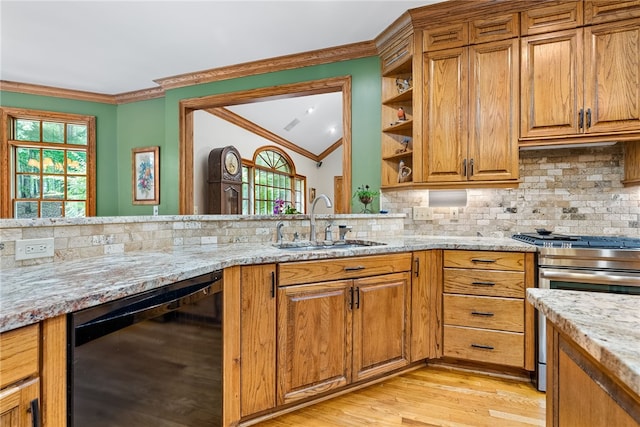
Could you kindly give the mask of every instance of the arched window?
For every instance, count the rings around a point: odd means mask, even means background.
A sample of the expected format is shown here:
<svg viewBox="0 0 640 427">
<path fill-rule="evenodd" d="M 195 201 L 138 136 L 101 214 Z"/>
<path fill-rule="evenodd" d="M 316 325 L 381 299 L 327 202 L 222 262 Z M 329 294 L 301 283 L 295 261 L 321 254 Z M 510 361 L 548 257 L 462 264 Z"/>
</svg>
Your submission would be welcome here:
<svg viewBox="0 0 640 427">
<path fill-rule="evenodd" d="M 305 196 L 306 177 L 296 174 L 294 162 L 287 154 L 275 147 L 262 147 L 254 153 L 253 165 L 243 164 L 243 214 L 250 214 L 267 215 L 277 213 L 283 213 L 294 210 L 301 213 L 305 212 Z"/>
</svg>

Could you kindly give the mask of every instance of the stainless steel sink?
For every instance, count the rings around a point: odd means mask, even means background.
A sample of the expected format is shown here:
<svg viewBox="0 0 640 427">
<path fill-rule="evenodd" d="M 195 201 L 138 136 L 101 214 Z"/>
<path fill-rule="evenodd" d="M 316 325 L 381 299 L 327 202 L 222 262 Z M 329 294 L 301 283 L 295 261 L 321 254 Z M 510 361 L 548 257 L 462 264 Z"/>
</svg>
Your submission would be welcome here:
<svg viewBox="0 0 640 427">
<path fill-rule="evenodd" d="M 284 242 L 274 246 L 277 248 L 290 251 L 302 251 L 325 250 L 330 250 L 351 249 L 365 247 L 382 246 L 386 244 L 374 241 L 356 240 L 346 240 L 344 241 L 339 241 L 331 242 L 321 241 L 313 243 L 308 241 L 304 242 Z"/>
</svg>

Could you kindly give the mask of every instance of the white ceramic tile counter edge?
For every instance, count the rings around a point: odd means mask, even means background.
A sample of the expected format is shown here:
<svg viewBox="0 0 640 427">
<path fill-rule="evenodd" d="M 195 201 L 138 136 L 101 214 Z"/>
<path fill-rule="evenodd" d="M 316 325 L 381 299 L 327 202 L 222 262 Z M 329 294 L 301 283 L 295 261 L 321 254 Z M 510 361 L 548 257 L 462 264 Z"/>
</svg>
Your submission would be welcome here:
<svg viewBox="0 0 640 427">
<path fill-rule="evenodd" d="M 592 292 L 561 290 L 531 289 L 527 290 L 527 300 L 535 306 L 557 329 L 565 334 L 607 369 L 634 392 L 640 396 L 640 296 Z"/>
<path fill-rule="evenodd" d="M 134 252 L 22 267 L 11 268 L 0 271 L 0 332 L 9 330 L 63 314 L 72 312 L 216 270 L 238 265 L 259 264 L 412 251 L 432 249 L 460 249 L 534 252 L 536 247 L 506 238 L 414 236 L 400 239 L 378 239 L 386 245 L 350 249 L 303 251 L 288 251 L 276 248 L 271 244 L 240 243 L 185 246 L 175 247 L 160 251 Z"/>
</svg>

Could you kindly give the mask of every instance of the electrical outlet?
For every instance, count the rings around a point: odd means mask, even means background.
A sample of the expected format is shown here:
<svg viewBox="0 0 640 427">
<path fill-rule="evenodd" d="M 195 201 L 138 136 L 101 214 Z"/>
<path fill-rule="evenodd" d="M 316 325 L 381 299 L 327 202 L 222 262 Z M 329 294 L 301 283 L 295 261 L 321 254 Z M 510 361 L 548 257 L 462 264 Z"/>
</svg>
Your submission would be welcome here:
<svg viewBox="0 0 640 427">
<path fill-rule="evenodd" d="M 50 257 L 54 257 L 54 238 L 44 238 L 40 239 L 32 239 L 16 240 L 15 257 L 16 260 L 22 260 L 39 258 Z"/>
<path fill-rule="evenodd" d="M 428 207 L 421 207 L 415 206 L 417 207 L 413 207 L 413 219 L 416 220 L 424 220 L 429 221 L 433 219 L 432 213 L 432 209 Z"/>
<path fill-rule="evenodd" d="M 199 213 L 198 205 L 194 205 L 193 213 L 194 215 L 198 215 Z"/>
<path fill-rule="evenodd" d="M 158 216 L 158 207 L 159 206 L 155 205 L 153 207 L 153 214 L 154 216 Z"/>
<path fill-rule="evenodd" d="M 459 212 L 458 207 L 451 207 L 450 210 L 451 219 L 454 220 L 458 220 L 459 218 Z"/>
</svg>

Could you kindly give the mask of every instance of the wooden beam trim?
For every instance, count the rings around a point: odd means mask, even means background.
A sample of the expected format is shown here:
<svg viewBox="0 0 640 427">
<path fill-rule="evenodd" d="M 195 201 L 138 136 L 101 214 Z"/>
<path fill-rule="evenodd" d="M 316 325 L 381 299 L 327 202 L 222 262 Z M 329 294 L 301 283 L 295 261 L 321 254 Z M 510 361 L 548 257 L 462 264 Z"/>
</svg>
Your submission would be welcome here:
<svg viewBox="0 0 640 427">
<path fill-rule="evenodd" d="M 291 69 L 299 68 L 373 56 L 378 54 L 375 43 L 371 41 L 362 42 L 283 56 L 217 68 L 173 76 L 154 80 L 158 84 L 165 90 L 206 83 Z"/>
<path fill-rule="evenodd" d="M 161 98 L 165 96 L 165 92 L 163 88 L 159 87 L 149 88 L 140 90 L 123 93 L 115 95 L 116 103 L 118 104 L 122 104 L 135 102 L 153 99 Z"/>
<path fill-rule="evenodd" d="M 320 160 L 318 156 L 286 139 L 281 137 L 233 112 L 223 107 L 216 107 L 203 110 L 226 121 L 242 128 L 252 133 L 268 140 L 276 144 L 295 152 L 316 162 Z"/>
<path fill-rule="evenodd" d="M 116 104 L 116 99 L 114 96 L 90 92 L 68 89 L 59 88 L 48 86 L 8 81 L 0 81 L 0 90 L 4 91 L 36 95 L 62 98 L 109 104 Z"/>
<path fill-rule="evenodd" d="M 327 157 L 329 155 L 334 151 L 341 147 L 343 143 L 343 139 L 341 138 L 338 140 L 330 146 L 317 156 L 318 157 L 316 161 L 320 161 Z"/>
</svg>

